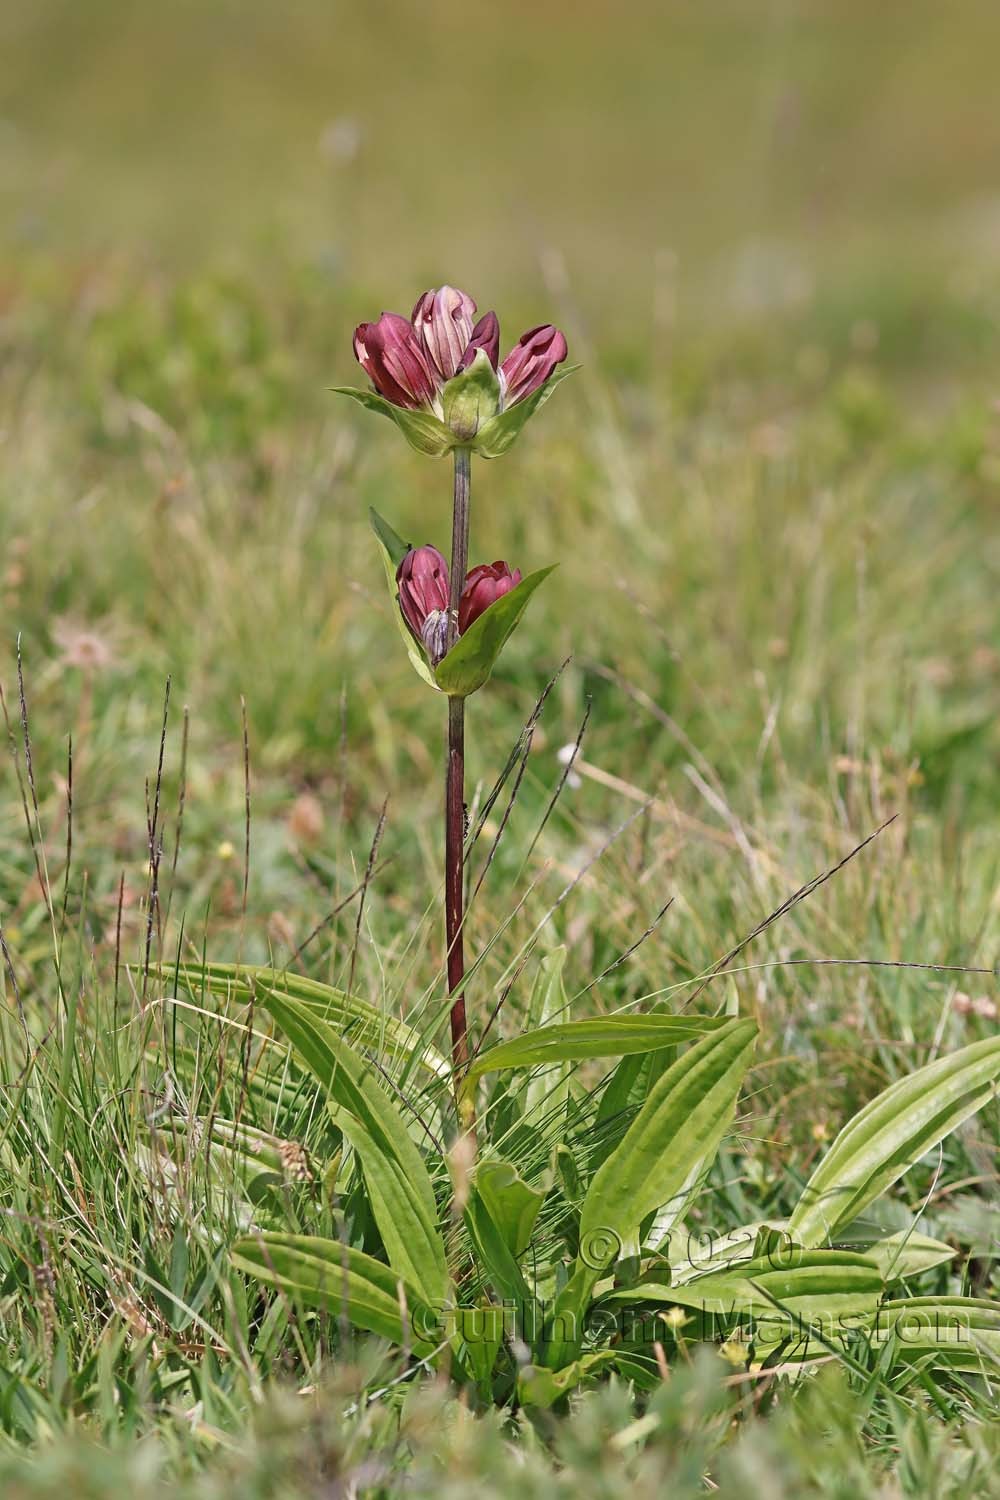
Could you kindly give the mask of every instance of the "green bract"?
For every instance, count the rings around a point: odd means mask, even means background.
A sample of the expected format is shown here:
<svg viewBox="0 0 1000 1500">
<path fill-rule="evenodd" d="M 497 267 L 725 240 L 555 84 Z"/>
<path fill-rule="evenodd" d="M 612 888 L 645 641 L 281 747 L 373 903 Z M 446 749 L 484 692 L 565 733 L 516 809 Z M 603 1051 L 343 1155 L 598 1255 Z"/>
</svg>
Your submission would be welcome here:
<svg viewBox="0 0 1000 1500">
<path fill-rule="evenodd" d="M 457 375 L 442 388 L 441 397 L 443 419 L 430 409 L 411 409 L 398 406 L 372 390 L 343 386 L 331 387 L 334 393 L 343 394 L 393 421 L 413 448 L 426 456 L 441 457 L 457 448 L 467 448 L 487 459 L 499 457 L 510 449 L 528 421 L 550 396 L 557 385 L 579 366 L 559 370 L 532 394 L 504 410 L 500 410 L 500 386 L 498 377 L 484 351 L 479 350 L 469 368 Z"/>
<path fill-rule="evenodd" d="M 465 697 L 482 687 L 488 680 L 505 644 L 519 624 L 531 595 L 554 569 L 553 564 L 528 575 L 508 593 L 500 597 L 473 622 L 439 664 L 435 673 L 436 686 L 451 696 Z"/>
<path fill-rule="evenodd" d="M 460 445 L 454 436 L 439 418 L 432 411 L 407 409 L 396 405 L 372 390 L 347 387 L 332 387 L 333 392 L 346 395 L 369 409 L 387 417 L 395 423 L 411 446 L 418 452 L 431 457 L 441 457 L 455 447 Z"/>
<path fill-rule="evenodd" d="M 378 542 L 391 602 L 391 612 L 407 650 L 410 661 L 418 675 L 430 687 L 437 688 L 432 671 L 422 650 L 407 626 L 399 607 L 396 574 L 399 564 L 410 549 L 389 524 L 373 508 L 369 512 L 370 523 Z"/>
<path fill-rule="evenodd" d="M 550 397 L 557 385 L 580 367 L 572 366 L 555 372 L 543 385 L 530 395 L 496 415 L 481 428 L 472 448 L 483 457 L 489 459 L 501 456 L 511 448 L 530 419 Z"/>
</svg>

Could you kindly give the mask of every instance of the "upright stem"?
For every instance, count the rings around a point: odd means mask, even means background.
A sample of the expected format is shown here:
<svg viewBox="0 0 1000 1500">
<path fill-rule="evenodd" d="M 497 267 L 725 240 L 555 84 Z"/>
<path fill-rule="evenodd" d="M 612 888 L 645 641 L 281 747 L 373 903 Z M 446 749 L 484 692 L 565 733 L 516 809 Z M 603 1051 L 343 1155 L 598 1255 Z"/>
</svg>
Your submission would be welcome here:
<svg viewBox="0 0 1000 1500">
<path fill-rule="evenodd" d="M 465 833 L 464 698 L 449 696 L 445 813 L 445 896 L 448 987 L 452 1000 L 450 1017 L 454 1084 L 459 1121 L 468 1134 L 475 1136 L 475 1104 L 466 1083 L 469 1056 L 464 988 L 464 849 Z M 470 472 L 470 450 L 458 448 L 454 455 L 454 502 L 450 585 L 448 646 L 453 645 L 458 635 L 458 608 L 468 564 Z"/>
<path fill-rule="evenodd" d="M 456 448 L 454 452 L 454 488 L 450 591 L 450 606 L 448 640 L 449 650 L 458 638 L 458 612 L 460 599 L 468 567 L 468 552 L 470 517 L 470 481 L 471 459 L 470 449 Z"/>
</svg>

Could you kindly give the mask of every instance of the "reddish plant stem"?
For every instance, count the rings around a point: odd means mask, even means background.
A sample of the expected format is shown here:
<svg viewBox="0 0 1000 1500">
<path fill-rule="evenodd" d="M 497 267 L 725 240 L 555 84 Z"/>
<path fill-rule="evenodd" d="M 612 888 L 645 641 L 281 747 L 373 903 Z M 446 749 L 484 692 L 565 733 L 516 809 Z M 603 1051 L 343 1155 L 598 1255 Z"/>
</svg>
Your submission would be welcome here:
<svg viewBox="0 0 1000 1500">
<path fill-rule="evenodd" d="M 465 1001 L 462 991 L 464 976 L 464 946 L 462 924 L 464 913 L 464 704 L 461 698 L 450 698 L 448 708 L 448 756 L 446 786 L 446 897 L 447 971 L 449 991 L 453 998 L 451 1013 L 452 1057 L 456 1073 L 465 1069 L 468 1059 Z"/>
<path fill-rule="evenodd" d="M 452 1000 L 450 1016 L 453 1072 L 456 1103 L 460 1124 L 474 1139 L 475 1125 L 474 1103 L 466 1085 L 469 1056 L 466 1009 L 464 991 L 464 855 L 465 825 L 464 698 L 448 698 L 448 735 L 445 810 L 445 894 L 448 987 Z M 454 450 L 454 496 L 448 646 L 453 645 L 458 635 L 458 609 L 468 565 L 470 472 L 471 457 L 468 449 Z"/>
</svg>

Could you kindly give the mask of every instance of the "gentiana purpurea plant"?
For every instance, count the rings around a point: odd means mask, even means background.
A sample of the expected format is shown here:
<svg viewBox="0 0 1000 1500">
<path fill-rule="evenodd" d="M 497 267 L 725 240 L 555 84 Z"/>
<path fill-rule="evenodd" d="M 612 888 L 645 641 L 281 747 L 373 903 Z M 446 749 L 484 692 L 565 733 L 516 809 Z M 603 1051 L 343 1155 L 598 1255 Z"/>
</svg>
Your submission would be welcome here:
<svg viewBox="0 0 1000 1500">
<path fill-rule="evenodd" d="M 569 353 L 564 335 L 551 324 L 529 329 L 501 362 L 499 320 L 492 310 L 475 321 L 476 302 L 462 290 L 446 285 L 420 295 L 409 318 L 384 311 L 377 321 L 358 325 L 353 340 L 355 356 L 372 383 L 370 391 L 343 391 L 391 417 L 418 452 L 435 455 L 454 454 L 451 562 L 431 545 L 407 547 L 380 516 L 372 521 L 395 584 L 395 602 L 413 642 L 409 656 L 424 680 L 447 695 L 447 738 L 444 812 L 446 968 L 451 1006 L 451 1041 L 456 1103 L 462 1128 L 474 1132 L 475 1104 L 463 1082 L 470 1061 L 464 979 L 465 698 L 485 684 L 504 645 L 519 622 L 528 598 L 549 570 L 543 568 L 526 579 L 502 560 L 467 568 L 471 522 L 471 454 L 494 458 L 506 451 L 567 370 L 556 373 Z"/>
<path fill-rule="evenodd" d="M 523 576 L 503 560 L 468 568 L 471 459 L 504 453 L 565 373 L 566 341 L 550 326 L 532 329 L 500 363 L 498 319 L 452 287 L 419 297 L 410 320 L 388 313 L 355 333 L 355 351 L 373 386 L 350 395 L 392 419 L 421 454 L 454 454 L 451 559 L 429 544 L 410 547 L 381 516 L 371 516 L 399 630 L 417 674 L 447 699 L 445 819 L 445 935 L 450 1054 L 440 1051 L 438 1037 L 389 1016 L 367 999 L 291 973 L 207 963 L 180 972 L 192 989 L 256 1001 L 321 1089 L 339 1143 L 320 1179 L 344 1208 L 340 1238 L 287 1231 L 264 1197 L 254 1200 L 254 1229 L 233 1247 L 234 1264 L 261 1282 L 389 1340 L 412 1359 L 444 1369 L 486 1400 L 545 1408 L 609 1369 L 641 1390 L 662 1380 L 665 1363 L 691 1341 L 722 1340 L 750 1366 L 801 1369 L 832 1354 L 854 1363 L 891 1358 L 904 1372 L 933 1362 L 972 1372 L 1000 1363 L 1000 1309 L 972 1298 L 910 1298 L 907 1283 L 951 1261 L 953 1249 L 916 1229 L 886 1236 L 865 1219 L 866 1212 L 904 1173 L 996 1094 L 1000 1075 L 1000 1037 L 977 1042 L 894 1083 L 847 1124 L 811 1175 L 788 1217 L 730 1227 L 707 1246 L 687 1233 L 690 1215 L 732 1124 L 755 1051 L 756 1023 L 739 1017 L 659 1012 L 567 1019 L 563 948 L 541 959 L 517 1036 L 470 1041 L 463 931 L 465 698 L 483 686 L 547 567 Z M 582 1061 L 608 1061 L 607 1076 L 585 1087 L 574 1071 Z"/>
</svg>

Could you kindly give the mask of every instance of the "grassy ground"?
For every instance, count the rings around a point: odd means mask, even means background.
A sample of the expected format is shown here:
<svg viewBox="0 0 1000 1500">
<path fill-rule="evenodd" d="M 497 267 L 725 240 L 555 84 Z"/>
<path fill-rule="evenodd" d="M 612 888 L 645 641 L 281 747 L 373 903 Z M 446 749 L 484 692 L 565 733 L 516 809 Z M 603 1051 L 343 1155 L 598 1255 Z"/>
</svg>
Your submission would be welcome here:
<svg viewBox="0 0 1000 1500">
<path fill-rule="evenodd" d="M 998 949 L 997 777 L 1000 697 L 997 203 L 990 175 L 1000 132 L 990 101 L 998 26 L 989 6 L 628 5 L 610 22 L 599 4 L 391 7 L 72 6 L 48 0 L 0 19 L 6 76 L 0 96 L 0 673 L 13 737 L 0 800 L 0 918 L 7 950 L 0 1132 L 0 1473 L 6 1494 L 224 1494 L 391 1493 L 405 1470 L 414 1493 L 700 1494 L 851 1495 L 995 1494 L 995 1393 L 985 1381 L 907 1383 L 830 1364 L 813 1381 L 748 1388 L 717 1355 L 677 1372 L 643 1414 L 613 1385 L 539 1429 L 458 1408 L 445 1391 L 417 1381 L 367 1402 L 400 1373 L 380 1347 L 337 1348 L 336 1330 L 261 1305 L 223 1261 L 239 1213 L 196 1150 L 167 1178 L 148 1157 L 149 1130 L 169 1110 L 231 1104 L 243 1061 L 239 1031 L 168 1005 L 124 970 L 146 952 L 285 962 L 316 932 L 295 965 L 410 1015 L 440 990 L 440 712 L 399 653 L 364 515 L 373 503 L 405 534 L 446 545 L 448 474 L 326 391 L 352 379 L 352 324 L 447 277 L 497 308 L 508 333 L 551 316 L 584 364 L 509 458 L 474 472 L 473 556 L 560 567 L 470 718 L 472 787 L 485 796 L 545 681 L 570 657 L 547 703 L 512 819 L 470 917 L 471 946 L 489 951 L 469 999 L 480 1026 L 524 946 L 566 944 L 576 1013 L 660 999 L 679 1007 L 700 975 L 790 893 L 896 815 L 863 854 L 756 942 L 702 1000 L 757 1016 L 763 1039 L 739 1125 L 696 1217 L 701 1231 L 781 1212 L 838 1126 L 895 1076 L 996 1028 L 994 977 L 809 961 L 868 958 L 993 967 Z M 886 1221 L 923 1208 L 921 1227 L 962 1251 L 929 1289 L 991 1295 L 1000 1112 L 995 1101 L 898 1188 Z M 261 1123 L 322 1149 L 314 1100 L 296 1094 L 261 1105 Z M 530 848 L 589 704 L 580 771 Z M 364 904 L 333 913 L 361 879 L 387 797 L 377 872 Z M 150 934 L 150 815 L 158 794 L 159 912 Z M 593 984 L 673 897 L 669 913 L 628 962 Z M 188 1098 L 175 1095 L 183 1045 L 198 1052 Z M 19 638 L 31 753 L 26 763 L 16 651 Z M 516 1031 L 523 985 L 499 1023 Z M 327 1211 L 296 1199 L 292 1223 Z M 618 835 L 554 912 L 561 892 Z"/>
</svg>

